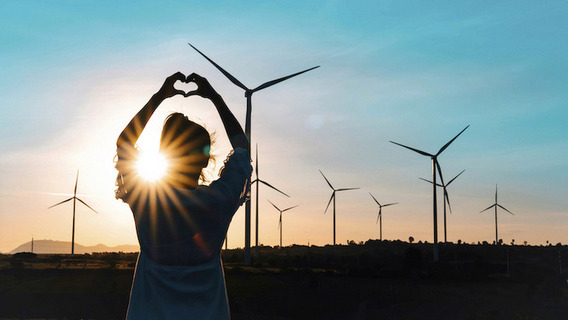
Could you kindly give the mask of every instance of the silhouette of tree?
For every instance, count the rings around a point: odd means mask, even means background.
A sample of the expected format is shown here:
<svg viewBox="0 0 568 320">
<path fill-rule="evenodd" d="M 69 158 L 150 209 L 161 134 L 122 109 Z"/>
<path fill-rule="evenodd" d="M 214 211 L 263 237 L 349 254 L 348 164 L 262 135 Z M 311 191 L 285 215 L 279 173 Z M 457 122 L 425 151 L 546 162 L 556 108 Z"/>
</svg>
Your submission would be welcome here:
<svg viewBox="0 0 568 320">
<path fill-rule="evenodd" d="M 411 243 L 411 245 L 414 241 L 414 239 L 411 235 L 409 238 L 409 243 Z"/>
</svg>

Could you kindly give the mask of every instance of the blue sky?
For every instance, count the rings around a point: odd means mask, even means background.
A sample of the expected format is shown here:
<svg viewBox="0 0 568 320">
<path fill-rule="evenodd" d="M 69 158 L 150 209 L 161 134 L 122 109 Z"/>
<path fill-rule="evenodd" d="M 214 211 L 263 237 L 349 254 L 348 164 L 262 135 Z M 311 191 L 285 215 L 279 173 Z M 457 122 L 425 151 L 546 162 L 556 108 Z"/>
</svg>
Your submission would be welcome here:
<svg viewBox="0 0 568 320">
<path fill-rule="evenodd" d="M 293 196 L 289 199 L 262 188 L 260 196 L 260 243 L 278 244 L 278 214 L 266 200 L 281 206 L 301 205 L 284 216 L 284 244 L 298 243 L 331 244 L 331 213 L 322 214 L 331 193 L 317 169 L 321 169 L 336 187 L 362 187 L 357 191 L 337 194 L 337 241 L 377 239 L 376 208 L 369 191 L 381 202 L 400 202 L 383 210 L 383 236 L 388 239 L 432 240 L 431 188 L 417 177 L 431 178 L 430 160 L 387 142 L 395 141 L 433 153 L 467 125 L 472 125 L 439 158 L 447 180 L 465 169 L 449 190 L 454 213 L 448 217 L 448 240 L 473 242 L 494 240 L 493 214 L 478 212 L 491 204 L 498 183 L 500 203 L 516 215 L 500 214 L 500 238 L 532 243 L 567 242 L 568 209 L 567 120 L 568 81 L 566 4 L 559 1 L 536 2 L 530 1 L 441 1 L 437 2 L 367 1 L 268 2 L 226 1 L 213 4 L 197 2 L 121 2 L 21 1 L 0 3 L 0 94 L 2 98 L 0 140 L 0 251 L 8 251 L 31 238 L 70 240 L 71 206 L 46 209 L 72 191 L 76 170 L 80 170 L 79 194 L 101 214 L 78 209 L 76 242 L 86 245 L 137 243 L 129 207 L 113 199 L 115 139 L 124 126 L 169 75 L 177 71 L 200 73 L 211 81 L 244 124 L 245 99 L 243 93 L 186 44 L 190 42 L 250 87 L 317 65 L 322 67 L 253 95 L 253 144 L 259 143 L 261 177 Z M 220 165 L 230 148 L 213 107 L 201 98 L 175 98 L 163 104 L 143 138 L 147 148 L 155 147 L 155 135 L 167 113 L 181 110 L 217 133 L 216 154 Z M 229 232 L 230 247 L 243 246 L 243 209 L 238 211 Z"/>
</svg>

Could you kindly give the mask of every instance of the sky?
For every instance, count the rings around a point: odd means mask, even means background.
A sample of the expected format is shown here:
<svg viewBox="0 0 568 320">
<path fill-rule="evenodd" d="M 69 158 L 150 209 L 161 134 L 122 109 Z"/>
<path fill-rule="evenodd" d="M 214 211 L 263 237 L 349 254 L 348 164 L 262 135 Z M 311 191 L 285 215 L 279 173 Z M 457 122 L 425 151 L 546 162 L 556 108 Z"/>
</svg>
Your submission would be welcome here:
<svg viewBox="0 0 568 320">
<path fill-rule="evenodd" d="M 278 213 L 267 200 L 282 208 L 299 205 L 283 215 L 283 244 L 332 244 L 332 209 L 323 214 L 332 192 L 318 170 L 323 172 L 335 188 L 357 187 L 361 189 L 337 193 L 337 243 L 378 239 L 377 207 L 369 192 L 382 203 L 399 202 L 383 209 L 383 239 L 433 241 L 432 187 L 418 178 L 432 179 L 430 159 L 389 142 L 394 141 L 434 154 L 467 125 L 471 126 L 438 157 L 446 182 L 465 168 L 465 172 L 448 187 L 453 212 L 447 216 L 448 241 L 491 242 L 495 239 L 494 212 L 479 212 L 493 204 L 497 184 L 500 204 L 515 214 L 499 211 L 499 237 L 507 243 L 568 243 L 568 107 L 568 21 L 568 4 L 561 1 L 298 1 L 274 2 L 230 1 L 205 2 L 195 1 L 80 1 L 4 1 L 0 3 L 0 210 L 0 252 L 8 252 L 32 238 L 71 241 L 72 203 L 46 209 L 71 196 L 79 169 L 78 196 L 100 213 L 96 214 L 83 206 L 77 206 L 76 242 L 83 245 L 105 245 L 138 244 L 130 207 L 114 198 L 114 170 L 115 140 L 127 123 L 160 87 L 166 77 L 178 71 L 187 74 L 195 72 L 207 78 L 225 100 L 244 127 L 246 102 L 244 93 L 188 45 L 188 41 L 249 87 L 318 65 L 319 68 L 253 94 L 252 145 L 259 145 L 259 177 L 290 195 L 290 199 L 262 186 L 259 195 L 259 243 L 267 245 L 279 244 Z M 183 112 L 215 134 L 216 165 L 207 168 L 214 178 L 231 148 L 212 103 L 197 97 L 185 98 L 178 96 L 163 102 L 139 141 L 141 149 L 157 148 L 158 135 L 165 116 L 174 111 Z M 228 235 L 230 248 L 244 247 L 244 206 L 234 216 Z M 439 196 L 439 240 L 443 240 L 442 200 Z M 179 88 L 191 91 L 191 86 L 179 84 Z"/>
</svg>

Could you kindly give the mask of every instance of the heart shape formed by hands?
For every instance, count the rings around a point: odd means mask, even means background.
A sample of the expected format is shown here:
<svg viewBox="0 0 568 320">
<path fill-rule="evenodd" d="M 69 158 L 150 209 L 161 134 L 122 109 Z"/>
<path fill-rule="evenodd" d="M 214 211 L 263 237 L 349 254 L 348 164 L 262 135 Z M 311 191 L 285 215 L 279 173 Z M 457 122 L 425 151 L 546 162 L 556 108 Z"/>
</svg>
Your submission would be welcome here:
<svg viewBox="0 0 568 320">
<path fill-rule="evenodd" d="M 191 81 L 183 81 L 179 80 L 174 83 L 174 89 L 182 91 L 186 94 L 197 89 L 197 86 L 195 82 Z"/>
</svg>

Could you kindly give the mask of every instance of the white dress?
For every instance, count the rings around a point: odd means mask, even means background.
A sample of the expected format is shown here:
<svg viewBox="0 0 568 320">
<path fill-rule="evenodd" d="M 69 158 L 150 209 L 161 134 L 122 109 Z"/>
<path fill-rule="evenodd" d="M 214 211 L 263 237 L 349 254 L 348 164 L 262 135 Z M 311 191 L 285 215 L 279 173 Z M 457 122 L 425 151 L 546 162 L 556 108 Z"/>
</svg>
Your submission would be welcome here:
<svg viewBox="0 0 568 320">
<path fill-rule="evenodd" d="M 130 184 L 128 195 L 123 198 L 130 206 L 134 215 L 138 239 L 140 243 L 141 250 L 136 267 L 126 320 L 187 319 L 230 319 L 230 316 L 220 252 L 230 222 L 238 207 L 247 200 L 249 193 L 246 188 L 252 171 L 249 154 L 245 149 L 236 148 L 228 157 L 218 179 L 207 186 L 200 186 L 192 190 L 170 188 L 165 190 L 140 184 Z M 129 174 L 124 165 L 119 165 L 120 161 L 125 159 L 120 150 L 117 166 L 120 174 Z M 146 189 L 136 191 L 136 186 Z"/>
</svg>

